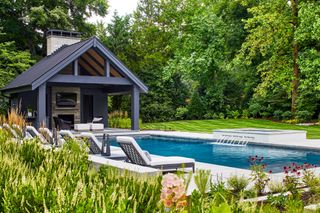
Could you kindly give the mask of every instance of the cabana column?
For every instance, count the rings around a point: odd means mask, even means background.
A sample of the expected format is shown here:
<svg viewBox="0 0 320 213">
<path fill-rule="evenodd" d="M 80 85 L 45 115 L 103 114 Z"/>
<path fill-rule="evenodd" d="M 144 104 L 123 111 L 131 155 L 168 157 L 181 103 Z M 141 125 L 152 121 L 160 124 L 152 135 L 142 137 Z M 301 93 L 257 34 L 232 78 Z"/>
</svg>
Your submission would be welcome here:
<svg viewBox="0 0 320 213">
<path fill-rule="evenodd" d="M 46 125 L 46 85 L 45 83 L 38 87 L 37 105 L 38 114 L 37 117 L 37 126 L 40 127 L 42 123 L 45 123 Z"/>
<path fill-rule="evenodd" d="M 132 87 L 131 96 L 131 129 L 134 130 L 139 130 L 139 109 L 140 111 L 139 102 L 139 94 L 140 96 L 139 89 L 135 86 Z"/>
</svg>

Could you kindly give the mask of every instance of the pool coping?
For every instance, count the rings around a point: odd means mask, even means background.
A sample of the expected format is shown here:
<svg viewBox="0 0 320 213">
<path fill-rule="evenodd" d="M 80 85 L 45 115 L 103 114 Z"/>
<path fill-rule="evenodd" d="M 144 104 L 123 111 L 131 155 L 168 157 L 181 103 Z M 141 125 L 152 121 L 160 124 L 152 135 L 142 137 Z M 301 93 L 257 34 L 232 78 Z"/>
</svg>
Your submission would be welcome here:
<svg viewBox="0 0 320 213">
<path fill-rule="evenodd" d="M 160 136 L 174 137 L 181 138 L 193 139 L 208 140 L 219 140 L 211 133 L 186 132 L 176 131 L 149 130 L 144 130 L 142 131 L 131 131 L 123 132 L 107 133 L 111 136 L 145 136 L 149 135 Z M 206 169 L 211 170 L 211 173 L 214 177 L 221 173 L 221 178 L 225 179 L 225 178 L 229 177 L 234 174 L 239 175 L 243 175 L 247 176 L 251 171 L 250 169 L 246 169 L 240 168 L 207 163 L 201 162 L 196 161 L 196 169 Z M 298 149 L 317 151 L 320 151 L 320 140 L 312 139 L 308 139 L 304 142 L 309 144 L 293 143 L 287 143 L 289 142 L 279 144 L 279 143 L 266 142 L 266 143 L 250 141 L 248 144 L 253 145 L 273 147 L 283 148 Z M 269 177 L 273 180 L 281 180 L 284 176 L 284 172 L 271 173 Z M 102 136 L 104 133 L 97 133 L 96 136 Z M 320 168 L 315 169 L 320 172 Z"/>
<path fill-rule="evenodd" d="M 145 130 L 147 131 L 131 132 L 111 133 L 108 135 L 113 136 L 128 135 L 126 136 L 135 135 L 150 135 L 161 136 L 174 137 L 191 139 L 210 140 L 217 140 L 220 138 L 215 138 L 213 134 L 205 133 L 184 132 L 176 131 L 167 131 Z M 301 143 L 291 142 L 276 143 L 268 142 L 261 142 L 249 141 L 248 144 L 253 145 L 260 145 L 274 147 L 283 148 L 287 148 L 300 149 L 309 150 L 320 151 L 320 140 L 314 139 L 307 139 L 307 140 Z"/>
</svg>

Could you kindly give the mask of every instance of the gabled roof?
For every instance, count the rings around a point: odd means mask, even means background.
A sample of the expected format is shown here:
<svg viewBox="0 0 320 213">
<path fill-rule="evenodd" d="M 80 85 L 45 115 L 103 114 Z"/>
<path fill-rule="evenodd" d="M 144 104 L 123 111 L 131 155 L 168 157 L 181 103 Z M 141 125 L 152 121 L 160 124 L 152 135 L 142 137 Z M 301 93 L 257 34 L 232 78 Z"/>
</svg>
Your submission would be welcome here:
<svg viewBox="0 0 320 213">
<path fill-rule="evenodd" d="M 64 46 L 55 51 L 54 53 L 44 58 L 24 72 L 18 76 L 11 82 L 7 86 L 2 89 L 2 91 L 7 92 L 13 90 L 17 90 L 21 89 L 26 90 L 34 90 L 55 75 L 62 69 L 80 56 L 92 47 L 96 48 L 106 57 L 119 68 L 122 73 L 130 80 L 139 87 L 142 92 L 147 92 L 148 90 L 147 86 L 124 65 L 115 55 L 100 42 L 98 38 L 92 37 L 88 39 L 68 46 Z"/>
</svg>

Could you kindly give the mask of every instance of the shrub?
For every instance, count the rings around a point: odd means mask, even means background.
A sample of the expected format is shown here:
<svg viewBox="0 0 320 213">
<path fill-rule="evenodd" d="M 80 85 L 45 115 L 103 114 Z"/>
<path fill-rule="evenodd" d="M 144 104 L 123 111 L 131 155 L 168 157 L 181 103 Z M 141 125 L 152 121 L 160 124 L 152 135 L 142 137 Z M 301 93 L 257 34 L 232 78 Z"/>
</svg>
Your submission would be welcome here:
<svg viewBox="0 0 320 213">
<path fill-rule="evenodd" d="M 277 193 L 284 192 L 285 190 L 284 186 L 283 186 L 282 182 L 278 182 L 272 181 L 268 183 L 268 187 L 271 192 L 273 193 Z"/>
<path fill-rule="evenodd" d="M 128 117 L 128 112 L 124 111 L 126 112 L 119 111 L 115 111 L 108 114 L 108 126 L 112 128 L 123 128 L 127 129 L 131 128 L 131 118 Z M 142 121 L 140 119 L 139 122 L 141 126 Z"/>
<path fill-rule="evenodd" d="M 206 170 L 198 170 L 194 177 L 195 183 L 200 193 L 203 195 L 208 191 L 210 184 L 211 180 L 210 176 L 211 177 L 210 171 Z"/>
<path fill-rule="evenodd" d="M 227 181 L 228 186 L 229 186 L 234 193 L 237 194 L 245 190 L 246 186 L 247 187 L 249 183 L 249 179 L 248 179 L 243 176 L 239 176 L 233 175 L 235 176 L 231 176 Z"/>
<path fill-rule="evenodd" d="M 160 103 L 154 102 L 154 103 L 146 105 L 141 107 L 141 115 L 144 122 L 160 122 L 173 120 L 175 117 L 176 112 L 175 109 L 172 108 L 172 106 L 166 103 Z"/>
<path fill-rule="evenodd" d="M 237 110 L 233 111 L 231 111 L 231 114 L 232 118 L 236 119 L 240 117 L 240 112 Z"/>
<path fill-rule="evenodd" d="M 269 118 L 271 115 L 271 113 L 267 111 L 262 112 L 260 113 L 263 119 L 264 118 Z"/>
<path fill-rule="evenodd" d="M 290 120 L 286 120 L 283 122 L 290 124 L 296 124 L 300 121 L 297 119 L 288 119 Z"/>
<path fill-rule="evenodd" d="M 248 109 L 249 113 L 254 117 L 255 117 L 255 118 L 259 116 L 262 109 L 262 106 L 258 103 L 254 103 L 250 105 Z"/>
<path fill-rule="evenodd" d="M 248 119 L 250 115 L 249 111 L 246 109 L 245 108 L 242 112 L 242 114 L 241 118 Z"/>
<path fill-rule="evenodd" d="M 224 113 L 220 112 L 222 113 L 219 113 L 219 119 L 225 119 L 225 117 Z"/>
<path fill-rule="evenodd" d="M 282 212 L 285 207 L 287 199 L 287 197 L 282 194 L 277 196 L 269 195 L 267 199 L 268 201 L 271 205 L 276 207 Z"/>
<path fill-rule="evenodd" d="M 175 115 L 176 119 L 181 120 L 186 119 L 187 117 L 188 109 L 185 107 L 180 107 L 176 109 L 176 113 Z"/>
<path fill-rule="evenodd" d="M 210 112 L 209 112 L 204 115 L 204 119 L 218 119 L 219 117 L 216 113 Z"/>
<path fill-rule="evenodd" d="M 273 114 L 274 118 L 278 120 L 281 120 L 283 112 L 284 111 L 279 110 L 275 110 Z"/>
<path fill-rule="evenodd" d="M 290 111 L 287 111 L 283 112 L 281 116 L 283 120 L 288 120 L 292 118 L 292 113 Z"/>
<path fill-rule="evenodd" d="M 311 120 L 312 116 L 312 112 L 311 114 L 309 111 L 297 111 L 296 114 L 296 118 L 301 122 L 302 122 L 306 121 Z"/>
</svg>

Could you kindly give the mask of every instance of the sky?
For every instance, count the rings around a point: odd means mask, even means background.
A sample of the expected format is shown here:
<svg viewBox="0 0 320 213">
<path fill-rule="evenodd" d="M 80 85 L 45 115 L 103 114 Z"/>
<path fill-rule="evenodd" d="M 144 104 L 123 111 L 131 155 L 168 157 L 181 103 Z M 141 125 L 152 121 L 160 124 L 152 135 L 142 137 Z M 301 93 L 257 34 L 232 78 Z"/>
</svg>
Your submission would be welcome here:
<svg viewBox="0 0 320 213">
<path fill-rule="evenodd" d="M 108 10 L 108 14 L 105 18 L 98 16 L 95 15 L 89 18 L 88 21 L 92 23 L 96 23 L 98 21 L 102 21 L 106 23 L 110 23 L 115 10 L 117 10 L 118 14 L 120 15 L 124 15 L 132 13 L 136 8 L 139 0 L 108 0 L 108 2 L 110 6 Z"/>
</svg>

